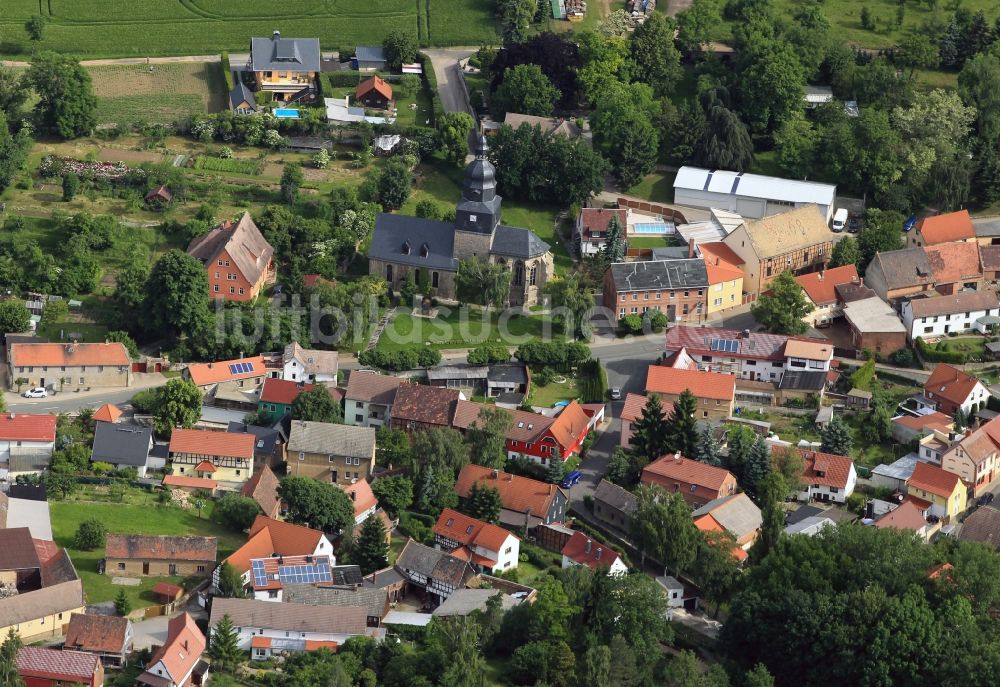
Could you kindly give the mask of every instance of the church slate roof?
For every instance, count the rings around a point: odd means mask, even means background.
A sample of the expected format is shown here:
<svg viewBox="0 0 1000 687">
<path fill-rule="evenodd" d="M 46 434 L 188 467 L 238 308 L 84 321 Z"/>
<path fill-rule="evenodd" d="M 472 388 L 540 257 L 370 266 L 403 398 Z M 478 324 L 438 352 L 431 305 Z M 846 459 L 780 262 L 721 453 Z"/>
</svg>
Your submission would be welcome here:
<svg viewBox="0 0 1000 687">
<path fill-rule="evenodd" d="M 532 230 L 501 225 L 496 228 L 490 254 L 521 258 L 531 258 L 541 256 L 550 250 L 550 245 L 541 240 Z"/>
<path fill-rule="evenodd" d="M 394 214 L 381 213 L 377 216 L 368 258 L 396 264 L 452 271 L 458 271 L 458 260 L 454 258 L 454 227 L 453 223 Z M 421 257 L 421 250 L 425 243 L 427 247 L 427 257 Z M 403 245 L 409 241 L 409 254 L 405 253 Z"/>
</svg>

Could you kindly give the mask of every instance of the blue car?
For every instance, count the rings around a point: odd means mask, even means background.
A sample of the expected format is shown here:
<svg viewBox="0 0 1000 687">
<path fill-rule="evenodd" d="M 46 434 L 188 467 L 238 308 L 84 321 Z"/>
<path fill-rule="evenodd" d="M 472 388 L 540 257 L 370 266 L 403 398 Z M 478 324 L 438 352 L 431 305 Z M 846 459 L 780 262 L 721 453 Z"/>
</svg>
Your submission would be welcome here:
<svg viewBox="0 0 1000 687">
<path fill-rule="evenodd" d="M 580 481 L 582 474 L 579 470 L 574 470 L 566 475 L 561 483 L 561 487 L 569 489 Z"/>
</svg>

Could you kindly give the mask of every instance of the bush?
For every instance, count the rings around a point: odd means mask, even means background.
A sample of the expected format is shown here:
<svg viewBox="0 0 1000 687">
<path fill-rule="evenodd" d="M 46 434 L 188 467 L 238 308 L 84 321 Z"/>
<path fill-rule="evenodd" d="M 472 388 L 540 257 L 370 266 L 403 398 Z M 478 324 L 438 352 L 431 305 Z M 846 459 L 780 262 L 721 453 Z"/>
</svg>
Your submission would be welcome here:
<svg viewBox="0 0 1000 687">
<path fill-rule="evenodd" d="M 221 59 L 227 91 L 227 92 L 231 92 L 235 86 L 228 52 L 224 50 L 221 54 Z"/>
<path fill-rule="evenodd" d="M 95 518 L 91 518 L 82 522 L 79 526 L 74 537 L 74 547 L 78 549 L 90 551 L 103 548 L 106 542 L 107 529 L 103 522 Z"/>
<path fill-rule="evenodd" d="M 396 351 L 385 351 L 375 350 L 362 352 L 359 356 L 359 361 L 362 365 L 392 371 L 402 371 L 422 367 L 432 367 L 441 361 L 440 351 L 422 346 L 414 346 Z"/>
<path fill-rule="evenodd" d="M 590 350 L 586 345 L 580 342 L 534 342 L 521 345 L 515 353 L 515 357 L 526 364 L 534 366 L 543 365 L 550 365 L 557 369 L 564 370 L 591 358 Z"/>
<path fill-rule="evenodd" d="M 332 72 L 328 74 L 328 81 L 331 86 L 335 88 L 341 87 L 356 87 L 361 80 L 359 72 L 351 70 L 342 70 L 340 71 Z"/>
<path fill-rule="evenodd" d="M 509 350 L 506 346 L 496 343 L 486 343 L 470 351 L 467 357 L 468 363 L 474 365 L 486 365 L 507 362 L 512 358 Z"/>
<path fill-rule="evenodd" d="M 135 411 L 141 414 L 151 413 L 158 403 L 159 394 L 156 388 L 141 390 L 133 396 L 131 403 Z"/>
<path fill-rule="evenodd" d="M 901 348 L 890 355 L 890 361 L 894 364 L 901 367 L 909 367 L 913 364 L 914 358 L 913 352 L 908 348 Z"/>
<path fill-rule="evenodd" d="M 533 381 L 538 385 L 544 387 L 549 385 L 553 380 L 555 376 L 555 372 L 549 367 L 544 367 L 533 376 Z"/>
<path fill-rule="evenodd" d="M 618 325 L 621 330 L 628 334 L 636 335 L 642 333 L 643 324 L 641 316 L 637 314 L 629 314 L 619 319 Z"/>
<path fill-rule="evenodd" d="M 404 512 L 399 515 L 398 529 L 403 536 L 408 536 L 419 542 L 426 543 L 430 543 L 433 538 L 433 534 L 430 525 L 427 525 L 420 521 L 421 515 L 410 512 Z"/>
<path fill-rule="evenodd" d="M 946 350 L 942 342 L 939 342 L 937 348 L 932 348 L 924 341 L 922 337 L 918 337 L 915 342 L 920 355 L 925 361 L 932 362 L 939 362 L 953 364 L 966 364 L 968 355 L 960 351 L 954 351 Z"/>
</svg>

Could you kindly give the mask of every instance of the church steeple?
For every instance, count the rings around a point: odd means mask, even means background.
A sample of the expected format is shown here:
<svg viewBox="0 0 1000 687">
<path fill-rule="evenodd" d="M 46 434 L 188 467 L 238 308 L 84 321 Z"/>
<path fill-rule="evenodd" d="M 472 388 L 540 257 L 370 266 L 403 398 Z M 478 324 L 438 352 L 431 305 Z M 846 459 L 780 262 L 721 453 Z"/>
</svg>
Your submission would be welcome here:
<svg viewBox="0 0 1000 687">
<path fill-rule="evenodd" d="M 492 234 L 499 224 L 501 215 L 501 198 L 496 192 L 495 168 L 487 158 L 488 146 L 485 135 L 477 132 L 471 146 L 474 150 L 475 160 L 468 165 L 464 178 L 462 196 L 456 208 L 456 230 L 475 233 Z"/>
</svg>

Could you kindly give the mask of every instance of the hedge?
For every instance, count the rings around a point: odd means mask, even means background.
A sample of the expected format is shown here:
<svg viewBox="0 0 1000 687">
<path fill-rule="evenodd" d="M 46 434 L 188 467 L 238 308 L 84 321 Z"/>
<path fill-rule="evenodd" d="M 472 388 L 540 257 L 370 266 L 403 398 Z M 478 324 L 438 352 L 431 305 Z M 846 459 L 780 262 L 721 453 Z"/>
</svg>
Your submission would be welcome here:
<svg viewBox="0 0 1000 687">
<path fill-rule="evenodd" d="M 521 345 L 515 353 L 515 357 L 523 363 L 534 366 L 541 366 L 548 365 L 564 370 L 590 359 L 592 354 L 585 344 L 578 342 L 559 343 L 555 342 L 534 342 Z"/>
<path fill-rule="evenodd" d="M 228 52 L 224 50 L 221 54 L 221 60 L 227 89 L 227 93 L 232 91 L 235 86 Z"/>
<path fill-rule="evenodd" d="M 928 345 L 921 337 L 917 337 L 916 344 L 919 353 L 922 358 L 929 362 L 937 362 L 955 364 L 963 364 L 967 362 L 968 354 L 959 351 L 943 350 L 938 350 Z"/>
<path fill-rule="evenodd" d="M 578 372 L 577 388 L 583 402 L 601 402 L 605 400 L 608 389 L 607 373 L 600 361 L 595 359 L 584 361 L 579 367 Z"/>
<path fill-rule="evenodd" d="M 328 80 L 331 86 L 335 88 L 339 87 L 356 86 L 360 83 L 361 79 L 360 73 L 352 70 L 342 70 L 328 73 Z"/>
<path fill-rule="evenodd" d="M 422 67 L 422 77 L 424 85 L 431 97 L 432 104 L 433 118 L 432 124 L 436 127 L 438 121 L 444 114 L 443 104 L 440 97 L 438 89 L 438 84 L 431 60 L 424 53 L 418 52 L 417 59 Z"/>
<path fill-rule="evenodd" d="M 422 346 L 411 346 L 411 347 L 395 351 L 389 351 L 371 350 L 360 353 L 359 361 L 362 365 L 376 367 L 391 371 L 401 371 L 413 369 L 419 367 L 431 367 L 440 363 L 441 359 L 440 351 Z"/>
</svg>

